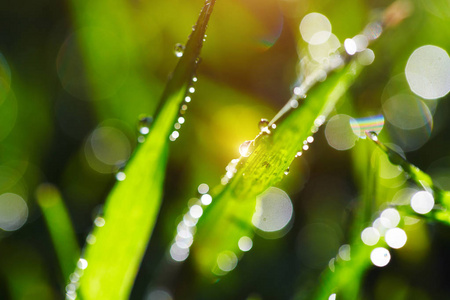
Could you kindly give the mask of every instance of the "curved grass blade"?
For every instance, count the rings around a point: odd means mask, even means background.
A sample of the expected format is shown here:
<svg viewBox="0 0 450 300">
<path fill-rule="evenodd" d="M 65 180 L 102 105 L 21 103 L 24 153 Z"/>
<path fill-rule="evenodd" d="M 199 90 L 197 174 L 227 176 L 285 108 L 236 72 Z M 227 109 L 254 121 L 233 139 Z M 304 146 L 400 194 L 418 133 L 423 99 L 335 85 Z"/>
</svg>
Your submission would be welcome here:
<svg viewBox="0 0 450 300">
<path fill-rule="evenodd" d="M 255 211 L 256 197 L 281 180 L 285 172 L 304 145 L 304 141 L 316 131 L 334 107 L 336 103 L 351 85 L 362 69 L 361 65 L 353 61 L 330 77 L 327 81 L 311 91 L 307 99 L 301 106 L 279 121 L 275 130 L 272 126 L 269 134 L 263 132 L 253 140 L 255 149 L 248 158 L 241 157 L 235 175 L 225 187 L 213 197 L 213 201 L 199 222 L 194 245 L 194 255 L 202 273 L 211 275 L 211 271 L 219 275 L 227 273 L 217 265 L 220 253 L 237 257 L 243 255 L 238 246 L 239 239 L 243 236 L 253 236 L 252 216 Z"/>
<path fill-rule="evenodd" d="M 184 53 L 177 65 L 165 89 L 151 129 L 145 141 L 135 153 L 125 169 L 126 179 L 117 183 L 107 198 L 104 211 L 104 226 L 100 227 L 95 227 L 92 234 L 97 242 L 85 248 L 84 262 L 81 266 L 85 268 L 84 273 L 80 280 L 80 291 L 83 299 L 126 299 L 129 295 L 143 255 L 152 232 L 161 203 L 164 176 L 167 159 L 168 145 L 168 137 L 179 111 L 179 107 L 183 100 L 196 68 L 208 21 L 213 9 L 215 0 L 208 0 L 202 9 L 196 25 L 187 42 Z"/>
<path fill-rule="evenodd" d="M 56 187 L 50 184 L 42 184 L 36 191 L 37 202 L 41 208 L 46 223 L 52 239 L 63 275 L 64 281 L 68 279 L 73 270 L 80 255 L 80 251 L 70 217 L 59 192 Z"/>
<path fill-rule="evenodd" d="M 423 187 L 427 191 L 433 194 L 435 202 L 441 206 L 440 209 L 435 209 L 431 211 L 429 215 L 425 216 L 433 220 L 438 220 L 450 226 L 450 214 L 448 211 L 450 208 L 450 191 L 446 191 L 441 189 L 435 185 L 431 177 L 426 173 L 409 162 L 395 151 L 391 149 L 378 140 L 378 136 L 373 132 L 366 132 L 366 134 L 388 157 L 390 162 L 401 167 L 417 185 Z"/>
</svg>

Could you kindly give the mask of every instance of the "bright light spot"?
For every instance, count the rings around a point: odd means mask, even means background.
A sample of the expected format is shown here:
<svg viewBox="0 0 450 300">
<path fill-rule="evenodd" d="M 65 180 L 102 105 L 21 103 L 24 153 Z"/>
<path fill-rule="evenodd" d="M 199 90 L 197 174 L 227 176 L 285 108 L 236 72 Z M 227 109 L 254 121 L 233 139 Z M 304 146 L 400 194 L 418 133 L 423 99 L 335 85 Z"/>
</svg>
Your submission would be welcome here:
<svg viewBox="0 0 450 300">
<path fill-rule="evenodd" d="M 351 258 L 350 253 L 351 248 L 350 245 L 346 244 L 344 245 L 342 245 L 339 249 L 338 254 L 341 259 L 345 261 L 350 261 Z"/>
<path fill-rule="evenodd" d="M 185 214 L 183 218 L 183 222 L 186 226 L 191 227 L 195 226 L 197 224 L 198 220 L 198 218 L 194 218 L 189 214 Z"/>
<path fill-rule="evenodd" d="M 408 83 L 412 91 L 419 96 L 426 99 L 436 99 L 445 96 L 450 90 L 450 58 L 447 52 L 443 49 L 439 47 L 431 45 L 427 45 L 419 48 L 414 51 L 409 58 L 405 70 L 405 72 Z"/>
<path fill-rule="evenodd" d="M 361 238 L 364 244 L 369 245 L 367 246 L 372 246 L 378 243 L 378 242 L 380 238 L 380 234 L 376 228 L 372 227 L 368 227 L 363 230 L 361 234 Z"/>
<path fill-rule="evenodd" d="M 181 248 L 175 243 L 171 246 L 170 251 L 170 255 L 173 260 L 180 262 L 186 260 L 189 255 L 189 248 Z"/>
<path fill-rule="evenodd" d="M 246 157 L 251 156 L 249 155 L 253 152 L 254 146 L 254 141 L 252 140 L 247 140 L 241 144 L 239 148 L 239 152 L 241 156 Z"/>
<path fill-rule="evenodd" d="M 182 127 L 181 126 L 179 123 L 175 123 L 174 126 L 175 129 L 178 130 Z"/>
<path fill-rule="evenodd" d="M 257 197 L 257 202 L 252 220 L 253 225 L 259 229 L 266 232 L 272 232 L 281 230 L 288 224 L 292 217 L 293 213 L 293 205 L 288 195 L 280 189 L 273 187 L 271 187 L 262 194 Z"/>
<path fill-rule="evenodd" d="M 325 135 L 329 145 L 337 150 L 347 150 L 353 147 L 358 137 L 354 134 L 350 124 L 352 122 L 354 122 L 350 116 L 342 114 L 340 114 L 331 118 L 327 123 L 325 130 Z"/>
<path fill-rule="evenodd" d="M 118 172 L 116 175 L 116 179 L 119 181 L 122 181 L 126 179 L 126 175 L 125 173 L 121 171 L 122 172 Z"/>
<path fill-rule="evenodd" d="M 177 131 L 173 131 L 172 134 L 173 138 L 177 139 L 179 136 L 179 132 Z"/>
<path fill-rule="evenodd" d="M 373 22 L 366 26 L 366 27 L 364 30 L 364 35 L 370 40 L 374 40 L 378 38 L 381 35 L 382 31 L 382 25 L 378 22 Z"/>
<path fill-rule="evenodd" d="M 208 205 L 212 203 L 212 198 L 209 194 L 205 194 L 203 195 L 202 195 L 200 199 L 202 204 L 204 205 Z"/>
<path fill-rule="evenodd" d="M 201 194 L 206 194 L 209 190 L 209 186 L 207 184 L 203 183 L 199 185 L 198 188 L 198 192 Z"/>
<path fill-rule="evenodd" d="M 190 208 L 189 212 L 192 217 L 197 219 L 200 218 L 203 213 L 203 210 L 200 205 L 194 205 Z"/>
<path fill-rule="evenodd" d="M 375 266 L 382 267 L 386 266 L 389 262 L 391 258 L 391 256 L 388 250 L 382 247 L 379 247 L 372 250 L 370 257 L 372 262 Z"/>
<path fill-rule="evenodd" d="M 101 217 L 97 217 L 94 221 L 94 224 L 98 227 L 103 227 L 105 224 L 105 219 Z"/>
<path fill-rule="evenodd" d="M 80 258 L 77 263 L 77 267 L 82 270 L 86 269 L 88 265 L 88 263 L 86 259 Z"/>
<path fill-rule="evenodd" d="M 322 14 L 313 12 L 307 15 L 303 18 L 300 24 L 300 32 L 302 37 L 307 43 L 315 45 L 321 44 L 327 41 L 331 34 L 331 24 L 327 17 Z"/>
<path fill-rule="evenodd" d="M 383 211 L 380 216 L 380 221 L 382 225 L 386 228 L 393 228 L 395 227 L 399 224 L 400 220 L 400 215 L 398 211 L 396 209 L 392 208 L 388 208 Z"/>
<path fill-rule="evenodd" d="M 7 193 L 0 195 L 0 228 L 6 231 L 13 231 L 18 229 L 22 227 L 25 223 L 28 217 L 28 208 L 27 204 L 22 197 L 16 194 L 10 193 Z"/>
<path fill-rule="evenodd" d="M 314 140 L 313 136 L 309 136 L 307 139 L 308 144 L 309 143 L 312 143 Z"/>
<path fill-rule="evenodd" d="M 219 268 L 223 271 L 228 272 L 232 270 L 237 266 L 238 260 L 238 259 L 234 252 L 230 251 L 223 251 L 218 255 L 217 260 L 217 264 Z"/>
<path fill-rule="evenodd" d="M 381 218 L 378 218 L 373 222 L 372 227 L 374 227 L 379 232 L 380 236 L 384 236 L 385 232 L 386 232 L 387 228 L 383 226 L 381 222 Z"/>
<path fill-rule="evenodd" d="M 420 191 L 413 195 L 411 199 L 411 206 L 412 208 L 416 213 L 423 214 L 429 213 L 433 208 L 435 203 L 433 195 L 431 193 L 424 191 Z"/>
<path fill-rule="evenodd" d="M 179 125 L 180 124 L 184 124 L 185 122 L 185 118 L 183 117 L 179 117 L 178 120 Z"/>
<path fill-rule="evenodd" d="M 145 299 L 146 300 L 173 300 L 173 298 L 170 293 L 164 290 L 158 289 L 159 290 L 154 290 L 149 293 Z"/>
<path fill-rule="evenodd" d="M 307 151 L 309 148 L 309 146 L 307 145 L 305 145 L 301 148 L 305 151 Z"/>
<path fill-rule="evenodd" d="M 244 236 L 239 239 L 238 244 L 240 250 L 246 252 L 250 250 L 252 248 L 253 244 L 252 239 L 246 236 Z"/>
<path fill-rule="evenodd" d="M 112 170 L 111 166 L 114 166 L 127 160 L 131 153 L 131 145 L 127 136 L 120 130 L 114 127 L 108 126 L 102 126 L 94 130 L 88 138 L 85 147 L 85 151 L 86 159 L 90 167 L 99 172 L 104 173 L 110 173 Z"/>
<path fill-rule="evenodd" d="M 140 133 L 145 135 L 149 133 L 150 130 L 149 127 L 141 127 L 139 131 L 140 131 Z"/>
<path fill-rule="evenodd" d="M 391 248 L 398 249 L 402 247 L 406 244 L 407 238 L 407 236 L 404 230 L 399 228 L 392 228 L 387 231 L 385 235 L 385 240 L 386 242 Z"/>
<path fill-rule="evenodd" d="M 364 50 L 358 54 L 357 59 L 358 62 L 362 65 L 366 66 L 372 64 L 375 58 L 375 56 L 374 52 L 370 49 L 366 49 Z"/>
<path fill-rule="evenodd" d="M 190 101 L 191 103 L 191 97 L 190 96 L 186 96 L 185 98 L 185 102 L 189 103 Z"/>
<path fill-rule="evenodd" d="M 330 259 L 330 260 L 328 264 L 329 267 L 332 272 L 335 272 L 335 260 L 337 259 L 334 258 Z"/>
<path fill-rule="evenodd" d="M 346 39 L 344 42 L 344 47 L 346 51 L 349 55 L 354 55 L 357 51 L 357 46 L 354 40 L 352 39 Z"/>
<path fill-rule="evenodd" d="M 329 300 L 336 300 L 336 294 L 331 294 L 328 299 Z"/>
<path fill-rule="evenodd" d="M 295 100 L 291 100 L 290 102 L 290 106 L 293 108 L 297 108 L 299 104 L 297 100 L 293 99 Z"/>
<path fill-rule="evenodd" d="M 195 88 L 194 87 L 190 87 L 189 90 L 190 93 L 194 93 L 195 92 Z"/>
</svg>

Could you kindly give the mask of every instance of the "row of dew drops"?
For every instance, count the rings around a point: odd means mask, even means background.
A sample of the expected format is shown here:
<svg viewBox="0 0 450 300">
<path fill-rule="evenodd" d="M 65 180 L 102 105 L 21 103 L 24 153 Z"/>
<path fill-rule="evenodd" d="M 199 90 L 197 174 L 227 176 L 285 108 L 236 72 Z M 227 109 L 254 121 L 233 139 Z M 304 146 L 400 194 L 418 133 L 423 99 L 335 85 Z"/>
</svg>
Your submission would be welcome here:
<svg viewBox="0 0 450 300">
<path fill-rule="evenodd" d="M 78 260 L 75 271 L 69 276 L 69 282 L 66 286 L 66 300 L 72 300 L 77 298 L 77 290 L 79 286 L 79 281 L 85 270 L 88 266 L 88 261 L 81 254 L 81 258 Z M 184 102 L 181 106 L 177 120 L 174 125 L 174 131 L 170 134 L 169 139 L 171 141 L 175 141 L 179 136 L 179 131 L 181 127 L 185 122 L 185 118 L 184 116 L 188 107 L 187 104 L 191 102 L 192 96 L 195 92 L 195 88 L 193 84 L 198 81 L 198 78 L 194 75 L 184 98 Z M 145 142 L 147 136 L 150 132 L 153 121 L 153 117 L 144 115 L 139 118 L 137 128 L 138 126 L 138 136 L 137 140 L 141 144 Z M 115 176 L 118 181 L 123 181 L 126 179 L 125 164 L 117 166 L 117 171 Z M 94 219 L 94 227 L 102 227 L 106 224 L 105 219 L 99 215 Z M 93 245 L 97 241 L 92 229 L 86 238 L 86 244 Z M 177 57 L 181 57 L 183 54 L 184 46 L 180 44 L 176 44 L 174 53 Z M 210 204 L 212 199 L 210 195 L 204 194 L 201 199 L 203 205 Z M 192 211 L 192 215 L 200 217 L 202 213 L 201 207 L 195 206 Z M 185 231 L 180 234 L 184 237 L 178 236 L 178 240 L 188 237 L 187 231 Z M 205 186 L 201 185 L 199 188 L 199 192 L 205 190 Z M 189 224 L 196 224 L 194 216 L 193 218 Z M 196 61 L 197 64 L 201 62 L 200 57 Z M 177 244 L 182 246 L 182 241 Z M 181 257 L 175 255 L 178 259 Z M 184 240 L 185 244 L 186 245 L 186 240 Z M 171 249 L 171 255 L 173 252 Z"/>
<path fill-rule="evenodd" d="M 390 207 L 383 210 L 370 226 L 362 230 L 361 235 L 361 239 L 365 246 L 374 247 L 370 254 L 370 259 L 373 265 L 379 267 L 384 267 L 389 264 L 391 257 L 390 251 L 384 246 L 375 247 L 383 237 L 386 244 L 393 249 L 399 249 L 406 245 L 407 239 L 407 235 L 404 229 L 400 228 L 400 224 L 406 226 L 415 224 L 421 219 L 405 215 L 401 215 L 395 207 Z M 398 191 L 398 194 L 403 194 L 402 199 L 392 205 L 410 205 L 414 212 L 420 215 L 426 214 L 432 211 L 435 206 L 435 202 L 434 197 L 431 191 L 416 191 L 408 196 L 404 196 L 408 188 Z M 344 244 L 339 248 L 337 256 L 329 261 L 329 269 L 335 273 L 335 263 L 341 261 L 350 261 L 351 257 L 350 252 L 351 248 L 349 244 Z M 332 294 L 329 299 L 336 299 L 336 294 Z"/>
</svg>

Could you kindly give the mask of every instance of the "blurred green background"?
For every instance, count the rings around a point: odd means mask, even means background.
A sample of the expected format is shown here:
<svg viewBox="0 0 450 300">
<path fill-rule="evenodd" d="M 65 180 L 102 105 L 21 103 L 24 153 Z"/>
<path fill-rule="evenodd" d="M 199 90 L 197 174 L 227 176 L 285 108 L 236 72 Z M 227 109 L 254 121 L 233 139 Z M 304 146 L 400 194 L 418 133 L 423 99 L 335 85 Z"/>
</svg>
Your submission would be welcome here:
<svg viewBox="0 0 450 300">
<path fill-rule="evenodd" d="M 74 225 L 80 247 L 84 244 L 93 222 L 115 180 L 115 173 L 127 161 L 137 144 L 139 118 L 154 112 L 166 81 L 177 61 L 174 51 L 175 43 L 185 43 L 203 4 L 202 0 L 54 1 L 3 0 L 0 4 L 0 195 L 17 194 L 26 205 L 22 223 L 11 230 L 0 230 L 0 299 L 62 299 L 65 284 L 50 237 L 35 197 L 36 188 L 43 182 L 53 183 L 60 189 Z M 290 299 L 295 297 L 308 300 L 308 292 L 316 287 L 319 275 L 347 238 L 349 226 L 359 196 L 357 172 L 360 139 L 344 149 L 335 149 L 333 140 L 348 138 L 327 125 L 319 130 L 309 150 L 293 162 L 289 174 L 278 186 L 291 196 L 295 213 L 288 232 L 279 239 L 255 238 L 253 248 L 240 262 L 234 271 L 213 281 L 200 275 L 191 261 L 168 268 L 163 262 L 188 199 L 197 196 L 198 184 L 219 185 L 229 160 L 239 157 L 239 144 L 257 136 L 259 119 L 273 117 L 290 96 L 299 74 L 299 61 L 307 52 L 308 46 L 300 36 L 299 23 L 309 12 L 319 12 L 330 20 L 333 32 L 341 42 L 356 35 L 388 5 L 390 1 L 330 0 L 232 0 L 217 2 L 210 21 L 197 75 L 198 79 L 178 138 L 171 146 L 162 210 L 133 290 L 131 299 L 167 299 L 150 293 L 162 286 L 176 299 Z M 345 114 L 355 118 L 384 114 L 386 121 L 380 138 L 400 147 L 412 163 L 429 172 L 442 188 L 450 189 L 449 95 L 437 100 L 422 100 L 410 92 L 404 74 L 407 60 L 416 48 L 425 45 L 434 45 L 450 51 L 450 3 L 445 0 L 414 0 L 412 15 L 398 26 L 386 31 L 373 46 L 375 59 L 336 108 L 334 114 Z M 438 224 L 422 224 L 410 235 L 407 248 L 394 252 L 390 265 L 382 269 L 371 269 L 363 278 L 364 299 L 450 299 L 450 257 L 450 229 Z M 383 105 L 398 94 L 413 96 L 412 102 L 396 102 L 390 106 Z M 397 187 L 405 181 L 386 180 L 398 176 L 391 173 L 385 177 L 385 187 Z M 7 220 L 9 212 L 4 205 L 0 217 Z M 411 127 L 400 126 L 411 119 Z"/>
</svg>

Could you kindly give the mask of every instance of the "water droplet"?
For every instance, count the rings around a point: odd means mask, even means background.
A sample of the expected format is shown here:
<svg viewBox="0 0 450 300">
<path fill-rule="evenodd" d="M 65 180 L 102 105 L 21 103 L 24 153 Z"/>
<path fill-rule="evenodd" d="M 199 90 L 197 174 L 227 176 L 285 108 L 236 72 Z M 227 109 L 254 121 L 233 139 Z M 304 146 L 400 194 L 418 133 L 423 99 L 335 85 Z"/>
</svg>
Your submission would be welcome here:
<svg viewBox="0 0 450 300">
<path fill-rule="evenodd" d="M 269 133 L 270 135 L 270 130 L 268 129 L 269 123 L 270 122 L 266 119 L 261 119 L 258 125 L 259 128 L 261 132 Z"/>
<path fill-rule="evenodd" d="M 88 264 L 87 260 L 86 260 L 82 258 L 80 258 L 77 263 L 77 267 L 82 270 L 86 269 L 88 265 Z"/>
<path fill-rule="evenodd" d="M 105 219 L 101 217 L 97 217 L 94 221 L 95 226 L 99 227 L 103 227 L 105 224 Z"/>
<path fill-rule="evenodd" d="M 185 49 L 185 46 L 180 43 L 176 43 L 174 48 L 174 52 L 177 58 L 178 57 L 182 57 Z"/>
<path fill-rule="evenodd" d="M 365 132 L 367 137 L 371 139 L 372 141 L 377 142 L 378 142 L 378 136 L 376 132 L 372 131 L 367 131 Z"/>
<path fill-rule="evenodd" d="M 194 93 L 195 92 L 195 88 L 194 87 L 190 87 L 189 90 L 190 93 Z"/>
<path fill-rule="evenodd" d="M 185 102 L 187 103 L 191 102 L 191 97 L 190 96 L 186 96 L 185 98 Z"/>
<path fill-rule="evenodd" d="M 289 166 L 284 172 L 285 175 L 288 175 L 290 171 L 290 170 Z"/>
<path fill-rule="evenodd" d="M 239 148 L 239 152 L 241 156 L 246 157 L 250 156 L 254 149 L 254 142 L 253 140 L 249 140 L 242 143 Z"/>
<path fill-rule="evenodd" d="M 271 128 L 272 126 L 272 129 L 276 129 L 277 125 L 276 124 L 272 124 Z"/>
<path fill-rule="evenodd" d="M 126 179 L 126 174 L 122 171 L 120 171 L 116 173 L 116 178 L 118 181 L 122 181 Z"/>
<path fill-rule="evenodd" d="M 198 80 L 198 78 L 194 76 L 192 79 L 193 82 L 197 82 Z"/>
<path fill-rule="evenodd" d="M 139 143 L 143 143 L 145 141 L 145 137 L 141 135 L 141 136 L 138 137 L 138 141 Z"/>
<path fill-rule="evenodd" d="M 300 98 L 304 98 L 302 99 L 306 98 L 306 94 L 305 94 L 303 89 L 300 87 L 295 87 L 293 91 L 295 95 L 299 97 Z"/>
<path fill-rule="evenodd" d="M 187 110 L 188 106 L 184 104 L 181 106 L 181 108 L 183 111 Z"/>
<path fill-rule="evenodd" d="M 309 136 L 307 139 L 308 144 L 309 143 L 312 143 L 314 140 L 313 136 Z"/>
<path fill-rule="evenodd" d="M 295 157 L 299 157 L 302 156 L 302 152 L 300 151 L 296 153 Z"/>
<path fill-rule="evenodd" d="M 372 250 L 370 257 L 372 262 L 375 266 L 382 267 L 386 266 L 389 262 L 391 258 L 391 256 L 388 250 L 382 247 L 379 247 Z"/>
<path fill-rule="evenodd" d="M 304 151 L 307 151 L 309 148 L 309 146 L 307 145 L 305 145 L 302 147 Z"/>
<path fill-rule="evenodd" d="M 174 128 L 178 130 L 179 128 L 180 130 L 181 126 L 179 123 L 175 123 L 174 126 Z"/>
<path fill-rule="evenodd" d="M 201 57 L 197 57 L 196 62 L 196 64 L 198 64 L 202 62 L 202 58 Z"/>
<path fill-rule="evenodd" d="M 294 109 L 298 107 L 299 104 L 297 100 L 293 99 L 295 100 L 290 100 L 290 104 L 291 108 L 295 108 Z"/>
<path fill-rule="evenodd" d="M 151 124 L 152 124 L 153 120 L 154 119 L 150 116 L 141 116 L 138 123 L 138 129 L 140 134 L 146 135 L 149 133 Z"/>
</svg>

